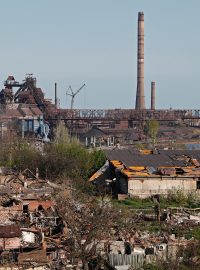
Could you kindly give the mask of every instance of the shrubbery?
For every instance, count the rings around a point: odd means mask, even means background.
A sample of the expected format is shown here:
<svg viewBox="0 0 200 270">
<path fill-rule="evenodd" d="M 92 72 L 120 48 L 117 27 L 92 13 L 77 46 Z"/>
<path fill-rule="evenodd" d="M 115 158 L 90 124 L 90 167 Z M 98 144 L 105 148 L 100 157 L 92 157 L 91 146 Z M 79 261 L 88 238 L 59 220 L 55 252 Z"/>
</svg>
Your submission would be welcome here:
<svg viewBox="0 0 200 270">
<path fill-rule="evenodd" d="M 200 199 L 195 192 L 184 192 L 184 190 L 180 189 L 173 189 L 168 192 L 167 196 L 163 197 L 161 197 L 161 202 L 163 206 L 165 204 L 174 206 L 173 205 L 177 207 L 181 206 L 191 208 L 196 208 L 200 207 Z"/>
<path fill-rule="evenodd" d="M 0 166 L 14 167 L 21 171 L 27 168 L 35 172 L 37 167 L 41 177 L 47 177 L 48 179 L 63 178 L 67 178 L 73 180 L 82 179 L 86 180 L 105 163 L 105 154 L 101 151 L 94 150 L 90 151 L 82 146 L 77 139 L 71 138 L 68 135 L 67 130 L 62 122 L 61 122 L 55 131 L 55 136 L 54 141 L 44 146 L 42 151 L 37 149 L 34 145 L 23 139 L 15 138 L 1 142 L 0 149 Z"/>
</svg>

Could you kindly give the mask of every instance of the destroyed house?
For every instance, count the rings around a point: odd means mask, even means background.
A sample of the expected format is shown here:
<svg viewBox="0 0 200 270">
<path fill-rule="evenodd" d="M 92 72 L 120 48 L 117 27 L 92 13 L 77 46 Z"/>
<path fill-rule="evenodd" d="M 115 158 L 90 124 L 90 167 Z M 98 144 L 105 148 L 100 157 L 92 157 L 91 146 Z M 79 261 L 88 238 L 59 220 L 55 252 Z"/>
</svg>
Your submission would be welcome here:
<svg viewBox="0 0 200 270">
<path fill-rule="evenodd" d="M 137 196 L 143 198 L 158 194 L 168 195 L 169 191 L 181 190 L 185 192 L 199 192 L 200 188 L 200 150 L 160 150 L 155 152 L 147 150 L 140 151 L 129 149 L 117 149 L 115 150 L 109 150 L 105 151 L 107 158 L 107 162 L 101 169 L 91 176 L 90 181 L 97 185 L 102 185 L 109 186 L 113 196 L 117 197 L 118 195 L 123 194 L 131 196 Z"/>
<path fill-rule="evenodd" d="M 4 168 L 0 168 L 0 208 L 1 212 L 0 225 L 0 265 L 5 267 L 9 266 L 18 267 L 21 269 L 28 269 L 33 267 L 39 267 L 35 269 L 46 269 L 46 265 L 58 258 L 59 254 L 57 250 L 57 245 L 59 245 L 60 241 L 59 237 L 62 235 L 64 226 L 61 217 L 59 217 L 55 201 L 51 197 L 53 190 L 48 181 L 38 179 L 29 171 L 27 176 L 27 169 L 22 174 L 15 171 L 8 170 Z"/>
</svg>

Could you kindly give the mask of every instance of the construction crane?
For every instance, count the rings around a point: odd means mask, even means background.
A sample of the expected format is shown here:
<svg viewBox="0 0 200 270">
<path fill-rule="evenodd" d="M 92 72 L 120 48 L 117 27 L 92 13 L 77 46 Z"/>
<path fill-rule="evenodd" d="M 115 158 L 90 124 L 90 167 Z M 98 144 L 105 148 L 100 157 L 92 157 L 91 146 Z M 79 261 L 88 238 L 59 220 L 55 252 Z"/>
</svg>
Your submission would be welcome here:
<svg viewBox="0 0 200 270">
<path fill-rule="evenodd" d="M 71 85 L 69 85 L 69 87 L 67 91 L 66 90 L 66 95 L 71 96 L 71 104 L 70 109 L 73 109 L 75 96 L 85 87 L 85 84 L 84 84 L 75 92 L 73 91 Z"/>
</svg>

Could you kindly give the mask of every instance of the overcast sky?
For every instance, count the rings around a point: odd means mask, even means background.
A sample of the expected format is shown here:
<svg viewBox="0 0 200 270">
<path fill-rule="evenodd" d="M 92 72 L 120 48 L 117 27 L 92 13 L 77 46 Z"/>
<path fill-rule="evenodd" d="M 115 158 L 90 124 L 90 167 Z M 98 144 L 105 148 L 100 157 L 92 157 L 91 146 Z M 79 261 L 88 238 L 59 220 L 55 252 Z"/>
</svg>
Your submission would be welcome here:
<svg viewBox="0 0 200 270">
<path fill-rule="evenodd" d="M 67 99 L 65 93 L 70 83 L 75 92 L 84 82 L 86 86 L 75 99 L 75 108 L 135 108 L 136 83 L 137 27 L 138 12 L 143 10 L 145 18 L 145 85 L 146 107 L 150 108 L 150 84 L 152 80 L 156 82 L 156 108 L 199 108 L 200 94 L 200 1 L 195 0 L 53 0 L 0 0 L 0 31 L 1 35 L 0 52 L 0 72 L 1 88 L 3 88 L 3 82 L 9 74 L 14 75 L 17 81 L 22 81 L 27 73 L 33 73 L 36 77 L 38 82 L 37 86 L 43 89 L 47 98 L 53 98 L 54 82 L 58 82 L 58 90 L 62 107 L 69 107 L 69 98 Z"/>
</svg>

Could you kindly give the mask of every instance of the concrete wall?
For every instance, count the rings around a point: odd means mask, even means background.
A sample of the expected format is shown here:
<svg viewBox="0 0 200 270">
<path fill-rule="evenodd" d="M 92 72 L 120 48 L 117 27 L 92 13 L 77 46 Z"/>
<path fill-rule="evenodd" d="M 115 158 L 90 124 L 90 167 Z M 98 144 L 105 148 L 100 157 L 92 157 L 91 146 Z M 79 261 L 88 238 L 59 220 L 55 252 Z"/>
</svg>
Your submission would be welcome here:
<svg viewBox="0 0 200 270">
<path fill-rule="evenodd" d="M 142 254 L 133 254 L 129 255 L 119 254 L 109 254 L 109 261 L 112 266 L 133 266 L 135 270 L 136 269 L 141 269 L 144 262 L 144 255 Z"/>
<path fill-rule="evenodd" d="M 21 244 L 20 242 L 20 238 L 16 237 L 14 238 L 0 238 L 0 248 L 7 250 L 11 249 L 15 249 L 20 248 Z"/>
<path fill-rule="evenodd" d="M 196 191 L 197 186 L 196 182 L 199 178 L 196 179 L 192 177 L 191 178 L 177 177 L 150 177 L 148 178 L 139 178 L 129 179 L 128 182 L 128 193 L 132 196 L 138 196 L 142 198 L 143 198 L 156 194 L 160 194 L 167 195 L 169 191 L 174 191 L 172 190 L 180 189 L 186 192 Z"/>
</svg>

